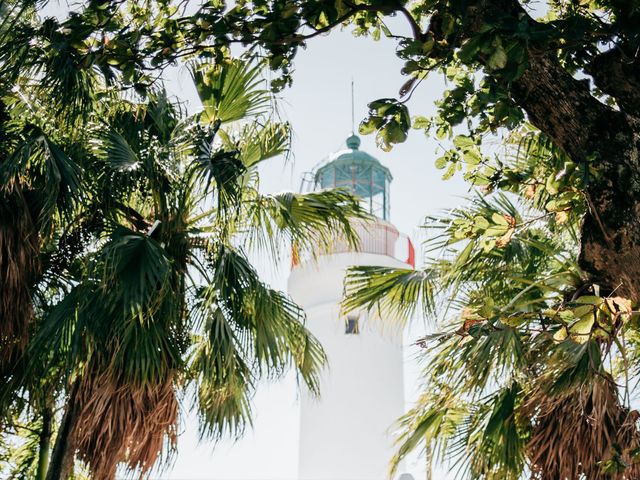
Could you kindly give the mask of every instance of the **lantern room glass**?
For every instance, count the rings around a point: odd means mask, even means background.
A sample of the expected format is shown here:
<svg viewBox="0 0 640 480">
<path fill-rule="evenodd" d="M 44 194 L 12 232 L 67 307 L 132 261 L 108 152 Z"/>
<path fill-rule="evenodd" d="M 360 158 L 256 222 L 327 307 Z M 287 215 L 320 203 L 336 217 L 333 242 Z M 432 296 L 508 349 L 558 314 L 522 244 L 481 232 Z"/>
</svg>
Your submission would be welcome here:
<svg viewBox="0 0 640 480">
<path fill-rule="evenodd" d="M 389 220 L 390 205 L 389 198 L 389 186 L 391 178 L 389 171 L 374 158 L 364 152 L 357 150 L 359 139 L 353 135 L 347 141 L 347 145 L 351 148 L 351 152 L 347 151 L 317 170 L 315 177 L 316 186 L 322 189 L 329 188 L 344 188 L 359 198 L 363 207 L 370 213 L 384 220 Z"/>
</svg>

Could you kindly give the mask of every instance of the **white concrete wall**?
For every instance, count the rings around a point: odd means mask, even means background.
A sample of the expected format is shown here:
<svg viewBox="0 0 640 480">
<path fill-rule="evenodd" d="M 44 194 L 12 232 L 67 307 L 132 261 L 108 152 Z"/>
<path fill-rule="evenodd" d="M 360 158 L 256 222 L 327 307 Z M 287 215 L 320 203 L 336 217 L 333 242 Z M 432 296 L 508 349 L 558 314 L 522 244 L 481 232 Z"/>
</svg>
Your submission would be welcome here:
<svg viewBox="0 0 640 480">
<path fill-rule="evenodd" d="M 317 264 L 306 263 L 294 269 L 289 280 L 289 291 L 294 299 L 305 308 L 307 315 L 307 326 L 323 345 L 328 356 L 329 367 L 323 376 L 320 399 L 314 398 L 306 392 L 302 394 L 301 405 L 299 452 L 299 480 L 386 480 L 389 462 L 394 452 L 390 429 L 404 411 L 402 333 L 377 319 L 359 315 L 360 334 L 345 334 L 345 319 L 339 315 L 339 306 L 343 293 L 343 280 L 346 267 L 353 265 L 375 265 L 408 268 L 405 264 L 388 256 L 362 253 L 342 253 L 333 255 L 321 256 Z"/>
</svg>

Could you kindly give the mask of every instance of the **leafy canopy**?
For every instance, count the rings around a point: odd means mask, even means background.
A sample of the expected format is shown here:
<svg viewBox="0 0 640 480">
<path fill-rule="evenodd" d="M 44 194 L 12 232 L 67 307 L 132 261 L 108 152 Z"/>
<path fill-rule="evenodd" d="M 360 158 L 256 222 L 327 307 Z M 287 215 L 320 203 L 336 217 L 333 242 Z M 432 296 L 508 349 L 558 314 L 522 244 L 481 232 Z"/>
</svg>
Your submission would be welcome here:
<svg viewBox="0 0 640 480">
<path fill-rule="evenodd" d="M 346 199 L 327 192 L 305 199 L 292 193 L 267 198 L 256 193 L 254 164 L 265 154 L 283 149 L 283 126 L 260 123 L 232 131 L 224 124 L 254 113 L 267 93 L 224 85 L 228 77 L 248 87 L 255 79 L 249 70 L 234 69 L 227 60 L 230 49 L 238 44 L 261 56 L 276 73 L 270 88 L 277 90 L 291 83 L 294 57 L 308 40 L 347 24 L 359 35 L 394 38 L 407 80 L 396 96 L 374 101 L 360 131 L 374 134 L 383 149 L 405 140 L 410 127 L 438 136 L 445 148 L 435 163 L 447 179 L 459 172 L 483 194 L 467 206 L 428 222 L 438 233 L 430 244 L 440 255 L 419 272 L 361 269 L 352 273 L 346 308 L 383 308 L 407 316 L 419 306 L 427 315 L 456 319 L 450 327 L 423 342 L 435 350 L 425 371 L 425 395 L 405 420 L 399 456 L 425 441 L 445 455 L 472 453 L 465 466 L 473 478 L 517 478 L 526 468 L 539 478 L 637 476 L 638 433 L 629 400 L 636 363 L 636 306 L 640 293 L 638 128 L 640 79 L 638 61 L 640 8 L 636 0 L 548 1 L 537 11 L 533 2 L 510 0 L 379 0 L 203 2 L 193 11 L 185 3 L 94 0 L 80 3 L 68 18 L 34 22 L 30 2 L 3 2 L 0 53 L 3 131 L 4 152 L 21 152 L 9 164 L 7 188 L 2 197 L 2 215 L 16 228 L 4 233 L 12 290 L 3 289 L 2 312 L 22 312 L 3 324 L 2 338 L 20 338 L 6 358 L 13 365 L 29 338 L 21 318 L 33 318 L 28 288 L 41 266 L 31 260 L 39 249 L 83 252 L 42 260 L 46 279 L 50 264 L 73 275 L 39 298 L 52 298 L 80 322 L 60 332 L 65 368 L 96 368 L 95 383 L 81 384 L 85 392 L 107 392 L 112 357 L 125 366 L 128 348 L 99 327 L 92 335 L 107 341 L 102 352 L 80 342 L 97 306 L 81 299 L 99 294 L 113 314 L 105 320 L 125 328 L 129 339 L 145 337 L 157 364 L 131 357 L 153 379 L 127 377 L 128 384 L 142 385 L 148 398 L 164 398 L 190 352 L 190 381 L 197 386 L 205 424 L 235 429 L 246 407 L 243 387 L 250 384 L 243 352 L 255 354 L 257 370 L 280 371 L 288 361 L 301 368 L 302 351 L 273 356 L 297 334 L 277 327 L 280 336 L 250 337 L 258 313 L 283 318 L 294 315 L 294 307 L 256 280 L 243 252 L 251 244 L 272 250 L 280 235 L 305 238 L 319 225 L 345 230 L 344 217 L 320 214 Z M 154 88 L 155 77 L 182 58 L 197 62 L 193 73 L 206 108 L 197 120 L 162 113 L 169 104 Z M 124 88 L 152 100 L 114 108 L 111 102 L 94 129 L 74 129 L 58 137 L 44 121 L 39 130 L 26 128 L 28 109 L 43 109 L 61 125 L 83 125 L 94 116 L 95 103 Z M 411 116 L 406 103 L 426 75 L 443 74 L 448 84 L 432 118 Z M 202 333 L 214 329 L 226 355 L 213 362 L 211 340 L 185 340 L 184 310 L 201 312 Z M 223 387 L 196 372 L 218 373 L 223 365 L 235 373 Z M 77 149 L 89 159 L 77 169 L 61 155 Z M 386 22 L 390 15 L 406 20 L 406 31 L 392 31 Z M 68 237 L 59 230 L 66 217 L 81 218 Z M 48 101 L 34 104 L 12 90 L 15 86 Z M 229 313 L 241 321 L 238 331 L 224 329 Z M 506 136 L 506 151 L 494 156 L 491 145 Z M 231 279 L 224 298 L 215 295 L 227 273 Z M 82 207 L 95 205 L 99 215 L 76 216 Z M 49 307 L 35 308 L 35 318 L 49 319 Z M 37 202 L 22 194 L 25 187 L 34 184 Z M 169 292 L 180 301 L 159 301 L 157 292 Z M 41 247 L 34 232 L 53 242 L 51 249 Z M 97 149 L 80 148 L 94 132 Z M 83 189 L 78 177 L 96 179 L 91 189 Z M 183 319 L 175 323 L 156 323 L 156 317 Z M 86 447 L 107 440 L 85 436 Z M 186 273 L 194 270 L 205 279 L 202 285 Z M 212 415 L 214 405 L 223 405 L 224 416 Z M 151 457 L 136 450 L 139 466 Z"/>
</svg>

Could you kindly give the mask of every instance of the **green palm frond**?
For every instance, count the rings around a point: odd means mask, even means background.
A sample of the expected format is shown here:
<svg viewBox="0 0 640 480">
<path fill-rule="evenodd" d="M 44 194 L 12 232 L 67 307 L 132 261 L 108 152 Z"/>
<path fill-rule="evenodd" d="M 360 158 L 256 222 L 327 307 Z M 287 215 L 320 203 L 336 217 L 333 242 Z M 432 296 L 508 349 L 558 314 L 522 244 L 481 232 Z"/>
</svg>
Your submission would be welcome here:
<svg viewBox="0 0 640 480">
<path fill-rule="evenodd" d="M 33 8 L 38 2 L 34 0 L 5 0 L 0 5 L 0 74 L 6 82 L 3 88 L 15 85 L 15 81 L 22 73 L 24 68 L 28 65 L 27 61 L 29 57 L 30 49 L 29 43 L 35 31 L 35 26 L 32 20 L 35 13 Z"/>
<path fill-rule="evenodd" d="M 140 161 L 137 155 L 124 137 L 116 131 L 108 131 L 101 139 L 101 143 L 97 144 L 96 153 L 101 154 L 106 161 L 109 168 L 115 171 L 128 171 L 137 169 L 140 165 Z"/>
<path fill-rule="evenodd" d="M 38 193 L 34 198 L 34 202 L 39 213 L 39 221 L 47 228 L 56 210 L 66 215 L 70 214 L 79 191 L 82 170 L 79 165 L 66 155 L 62 148 L 57 144 L 38 127 L 29 124 L 26 129 L 27 137 L 16 149 L 6 162 L 0 167 L 0 173 L 6 184 L 20 176 L 30 179 L 30 185 L 25 185 L 26 188 L 33 188 Z"/>
<path fill-rule="evenodd" d="M 144 233 L 135 232 L 119 225 L 112 234 L 108 242 L 104 245 L 101 256 L 101 261 L 95 266 L 102 270 L 101 275 L 103 279 L 102 287 L 109 296 L 115 300 L 120 308 L 127 312 L 134 312 L 147 305 L 169 286 L 169 280 L 171 269 L 171 264 L 161 245 Z"/>
<path fill-rule="evenodd" d="M 471 412 L 466 422 L 461 425 L 456 441 L 458 445 L 451 447 L 460 448 L 466 443 L 468 452 L 471 444 L 471 457 L 460 456 L 461 468 L 468 471 L 472 478 L 486 478 L 490 480 L 518 480 L 525 465 L 524 451 L 526 439 L 523 430 L 525 425 L 520 424 L 517 409 L 521 400 L 521 387 L 516 383 L 511 383 L 480 402 Z"/>
<path fill-rule="evenodd" d="M 20 5 L 19 13 L 14 16 L 10 32 L 3 36 L 4 41 L 0 44 L 0 72 L 4 80 L 13 85 L 19 84 L 26 86 L 40 98 L 46 99 L 46 107 L 57 119 L 58 123 L 76 127 L 87 119 L 89 114 L 95 107 L 99 92 L 104 90 L 97 71 L 90 62 L 86 62 L 86 56 L 81 45 L 86 38 L 82 32 L 74 28 L 67 28 L 66 21 L 75 27 L 73 18 L 60 22 L 51 16 L 40 23 L 35 14 L 33 7 L 36 1 L 14 2 Z"/>
<path fill-rule="evenodd" d="M 345 298 L 341 307 L 346 313 L 363 308 L 370 311 L 378 312 L 380 317 L 404 322 L 411 318 L 419 308 L 423 317 L 427 318 L 433 315 L 435 311 L 435 286 L 433 282 L 434 277 L 425 270 L 402 269 L 386 267 L 366 266 L 349 267 L 345 281 Z"/>
<path fill-rule="evenodd" d="M 250 397 L 253 391 L 254 376 L 241 351 L 237 349 L 240 342 L 221 310 L 217 309 L 207 316 L 205 328 L 208 332 L 207 336 L 197 337 L 190 361 L 190 370 L 196 379 L 197 405 L 200 421 L 200 431 L 202 436 L 219 439 L 228 434 L 238 437 L 251 421 L 251 410 Z"/>
<path fill-rule="evenodd" d="M 104 361 L 111 371 L 118 372 L 120 377 L 125 379 L 125 383 L 148 388 L 156 388 L 159 379 L 168 379 L 183 363 L 181 356 L 182 350 L 171 328 L 179 328 L 179 322 L 174 321 L 177 316 L 175 311 L 165 312 L 161 311 L 151 318 L 147 312 L 146 317 L 139 316 L 125 317 L 121 325 L 117 325 L 118 336 L 112 339 L 118 346 L 111 358 L 101 358 L 100 361 Z M 171 299 L 167 299 L 162 307 L 173 307 Z M 173 326 L 169 321 L 174 318 Z"/>
<path fill-rule="evenodd" d="M 318 375 L 326 360 L 323 352 L 318 343 L 304 327 L 304 313 L 287 296 L 264 285 L 253 268 L 241 253 L 230 247 L 221 247 L 216 256 L 213 275 L 209 284 L 198 289 L 191 316 L 201 325 L 201 332 L 190 362 L 192 374 L 196 383 L 198 410 L 203 421 L 202 433 L 216 438 L 228 431 L 239 435 L 249 420 L 250 402 L 256 380 L 262 376 L 280 377 L 290 365 L 294 366 L 301 378 L 313 392 L 318 390 Z"/>
<path fill-rule="evenodd" d="M 52 351 L 56 352 L 65 359 L 69 369 L 73 368 L 77 359 L 82 357 L 86 351 L 84 339 L 86 317 L 80 314 L 86 298 L 98 298 L 97 286 L 83 283 L 72 288 L 60 301 L 51 305 L 41 320 L 40 327 L 29 345 L 28 354 L 31 362 L 25 373 L 26 379 L 35 374 L 36 365 L 47 362 Z"/>
<path fill-rule="evenodd" d="M 350 247 L 357 248 L 359 241 L 358 234 L 354 227 L 354 222 L 370 220 L 370 216 L 363 210 L 357 199 L 345 191 L 337 190 L 325 190 L 316 192 L 304 193 L 284 192 L 271 195 L 259 195 L 249 204 L 247 212 L 248 242 L 260 248 L 268 247 L 271 252 L 275 252 L 280 242 L 284 240 L 294 243 L 299 250 L 312 252 L 315 247 L 327 248 L 339 240 L 346 242 Z"/>
<path fill-rule="evenodd" d="M 485 396 L 494 388 L 511 382 L 517 378 L 520 369 L 524 367 L 529 351 L 528 346 L 529 336 L 523 334 L 516 329 L 503 324 L 496 320 L 492 323 L 479 320 L 473 315 L 460 324 L 453 323 L 441 331 L 444 335 L 438 335 L 433 338 L 424 338 L 419 342 L 425 349 L 427 362 L 423 373 L 425 377 L 433 380 L 438 384 L 446 384 L 453 390 L 464 393 L 464 397 L 476 400 Z"/>
<path fill-rule="evenodd" d="M 36 418 L 25 425 L 16 426 L 19 436 L 15 435 L 9 439 L 9 445 L 4 446 L 4 458 L 0 458 L 0 473 L 5 478 L 12 480 L 27 480 L 35 478 L 38 465 L 39 439 L 39 432 L 42 427 L 42 422 Z"/>
<path fill-rule="evenodd" d="M 44 75 L 48 80 L 39 84 L 43 95 L 50 95 L 54 97 L 53 106 L 63 119 L 71 125 L 76 125 L 78 121 L 85 120 L 98 98 L 97 93 L 102 87 L 98 72 L 85 64 L 85 53 L 76 45 L 84 40 L 82 33 L 74 29 L 65 29 L 65 22 L 60 23 L 49 16 L 42 24 L 31 40 L 30 57 L 28 61 L 33 75 Z M 68 19 L 67 22 L 73 24 L 74 19 Z"/>
<path fill-rule="evenodd" d="M 39 0 L 3 0 L 0 4 L 0 41 L 2 41 L 11 34 L 13 29 L 17 22 L 26 19 L 34 14 L 33 7 L 39 3 Z"/>
<path fill-rule="evenodd" d="M 197 141 L 197 153 L 192 167 L 204 185 L 205 193 L 216 192 L 216 206 L 221 210 L 237 209 L 239 203 L 242 186 L 242 178 L 247 170 L 246 165 L 240 160 L 240 152 L 236 146 L 221 145 L 216 141 L 220 125 L 217 121 L 212 128 L 205 128 L 198 132 Z"/>
<path fill-rule="evenodd" d="M 317 343 L 310 333 L 303 328 L 304 312 L 285 295 L 264 285 L 260 280 L 257 273 L 244 257 L 233 250 L 225 249 L 216 268 L 215 282 L 220 296 L 217 301 L 231 316 L 238 329 L 252 332 L 252 356 L 256 359 L 258 369 L 265 368 L 267 373 L 272 373 L 278 376 L 284 372 L 284 368 L 292 361 L 310 388 L 317 384 L 316 376 L 324 361 L 324 355 L 317 347 Z"/>
<path fill-rule="evenodd" d="M 186 108 L 176 100 L 170 99 L 166 90 L 162 84 L 160 86 L 151 90 L 148 95 L 149 99 L 147 103 L 138 107 L 144 114 L 144 122 L 146 127 L 158 138 L 161 143 L 170 144 L 181 124 L 185 120 L 186 114 Z"/>
<path fill-rule="evenodd" d="M 247 118 L 265 112 L 270 102 L 270 94 L 264 87 L 265 82 L 262 78 L 262 69 L 260 65 L 252 62 L 247 62 L 234 58 L 223 63 L 202 63 L 193 66 L 191 70 L 195 85 L 204 108 L 203 115 L 203 120 L 211 124 L 216 121 L 227 123 Z"/>
<path fill-rule="evenodd" d="M 268 121 L 263 125 L 256 125 L 256 124 L 244 126 L 240 134 L 239 148 L 241 153 L 240 158 L 245 166 L 251 167 L 263 161 L 288 152 L 291 141 L 291 131 L 288 123 L 279 123 Z"/>
<path fill-rule="evenodd" d="M 13 449 L 9 462 L 12 467 L 9 469 L 7 478 L 13 480 L 25 480 L 35 478 L 37 467 L 39 445 L 37 436 L 29 435 L 27 439 L 20 446 Z"/>
<path fill-rule="evenodd" d="M 390 475 L 395 474 L 402 459 L 411 452 L 422 446 L 434 447 L 438 449 L 441 457 L 448 448 L 448 443 L 454 438 L 460 427 L 468 416 L 471 406 L 461 399 L 454 396 L 445 384 L 422 393 L 415 406 L 398 420 L 400 432 L 396 440 L 397 451 L 390 464 Z"/>
<path fill-rule="evenodd" d="M 52 197 L 54 192 L 57 193 L 55 197 L 58 205 L 67 210 L 70 208 L 74 195 L 79 191 L 80 182 L 81 168 L 70 158 L 65 153 L 62 148 L 45 136 L 41 136 L 41 140 L 47 159 L 47 178 L 52 179 L 46 183 L 51 184 L 55 184 L 55 188 L 52 188 Z"/>
<path fill-rule="evenodd" d="M 429 385 L 416 404 L 399 422 L 401 433 L 397 440 L 398 450 L 391 464 L 392 473 L 396 471 L 400 461 L 410 452 L 422 446 L 433 450 L 441 461 L 448 459 L 453 460 L 453 466 L 458 465 L 458 474 L 467 475 L 472 478 L 501 479 L 517 480 L 525 464 L 524 451 L 526 425 L 520 424 L 517 410 L 521 401 L 521 389 L 517 383 L 513 383 L 486 397 L 472 401 L 461 398 L 447 384 Z"/>
</svg>

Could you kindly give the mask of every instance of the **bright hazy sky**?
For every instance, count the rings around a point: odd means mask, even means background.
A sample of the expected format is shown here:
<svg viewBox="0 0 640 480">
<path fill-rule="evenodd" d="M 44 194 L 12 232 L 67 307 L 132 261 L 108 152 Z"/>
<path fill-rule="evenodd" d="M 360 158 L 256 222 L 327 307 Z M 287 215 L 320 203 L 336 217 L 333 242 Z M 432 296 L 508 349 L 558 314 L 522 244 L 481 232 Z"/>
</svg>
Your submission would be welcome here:
<svg viewBox="0 0 640 480">
<path fill-rule="evenodd" d="M 365 38 L 354 38 L 349 31 L 336 31 L 329 35 L 311 40 L 307 49 L 300 52 L 297 58 L 293 87 L 282 93 L 279 107 L 284 118 L 292 123 L 294 132 L 293 159 L 286 163 L 281 158 L 266 162 L 261 171 L 261 188 L 266 192 L 299 189 L 302 173 L 310 170 L 331 152 L 344 148 L 344 142 L 351 130 L 351 80 L 355 80 L 355 110 L 356 124 L 366 115 L 366 102 L 385 97 L 396 97 L 400 86 L 408 79 L 400 74 L 402 63 L 395 55 L 395 43 L 385 38 L 378 42 Z M 216 445 L 198 442 L 196 418 L 192 416 L 183 417 L 176 461 L 173 466 L 152 478 L 179 480 L 213 479 L 220 480 L 295 480 L 297 471 L 298 399 L 296 382 L 293 374 L 280 381 L 260 386 L 254 401 L 254 426 L 237 442 L 229 440 Z M 433 167 L 439 145 L 418 131 L 412 131 L 407 142 L 395 147 L 389 154 L 377 149 L 373 136 L 362 137 L 361 149 L 374 155 L 391 170 L 394 178 L 391 187 L 391 221 L 402 231 L 417 239 L 424 217 L 461 204 L 468 190 L 459 178 L 442 182 L 441 173 Z M 410 344 L 429 328 L 417 319 L 405 334 L 405 392 L 408 408 L 416 395 L 419 369 L 415 357 L 417 349 Z M 412 114 L 428 115 L 434 111 L 433 101 L 438 99 L 445 86 L 441 79 L 435 78 L 422 82 L 409 103 Z M 177 69 L 167 74 L 167 87 L 170 93 L 187 102 L 190 110 L 198 110 L 199 104 L 188 74 L 183 70 Z M 288 259 L 277 266 L 265 259 L 258 262 L 266 280 L 277 288 L 285 289 L 289 266 Z M 414 474 L 416 480 L 424 479 L 424 458 L 407 462 L 405 470 Z M 46 13 L 60 14 L 68 9 L 64 0 L 60 4 L 52 0 Z M 399 20 L 388 23 L 395 34 L 401 32 L 406 26 Z M 436 471 L 433 478 L 441 480 L 447 477 L 443 472 Z"/>
</svg>

